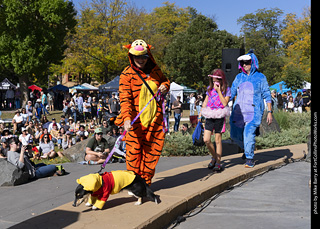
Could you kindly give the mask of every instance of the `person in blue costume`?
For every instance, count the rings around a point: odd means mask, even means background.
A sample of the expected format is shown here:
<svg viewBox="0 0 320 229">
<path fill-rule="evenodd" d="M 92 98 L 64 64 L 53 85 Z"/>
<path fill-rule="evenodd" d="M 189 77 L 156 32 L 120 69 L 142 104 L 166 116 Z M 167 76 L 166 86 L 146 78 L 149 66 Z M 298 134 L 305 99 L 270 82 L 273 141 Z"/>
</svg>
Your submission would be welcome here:
<svg viewBox="0 0 320 229">
<path fill-rule="evenodd" d="M 257 130 L 261 123 L 264 110 L 264 100 L 266 101 L 268 108 L 267 122 L 269 126 L 272 122 L 272 114 L 271 95 L 266 77 L 266 76 L 258 71 L 259 65 L 258 60 L 252 50 L 248 54 L 238 57 L 239 64 L 239 68 L 243 71 L 238 74 L 232 84 L 231 91 L 231 101 L 235 96 L 236 98 L 230 118 L 230 125 L 231 129 L 230 133 L 231 137 L 244 151 L 244 155 L 246 160 L 245 167 L 250 168 L 254 167 L 254 160 L 255 138 Z"/>
</svg>

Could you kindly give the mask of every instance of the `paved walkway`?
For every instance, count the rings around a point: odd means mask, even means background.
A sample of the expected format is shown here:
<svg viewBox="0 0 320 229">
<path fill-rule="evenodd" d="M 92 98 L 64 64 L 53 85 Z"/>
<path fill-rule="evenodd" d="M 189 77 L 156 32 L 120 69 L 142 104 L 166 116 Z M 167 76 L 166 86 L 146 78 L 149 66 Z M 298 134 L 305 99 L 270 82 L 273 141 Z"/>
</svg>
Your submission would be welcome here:
<svg viewBox="0 0 320 229">
<path fill-rule="evenodd" d="M 178 167 L 160 172 L 157 172 L 151 187 L 161 198 L 161 203 L 157 205 L 154 203 L 146 202 L 140 206 L 134 206 L 135 198 L 128 196 L 126 192 L 110 196 L 110 197 L 103 210 L 93 211 L 83 205 L 77 208 L 72 207 L 72 203 L 73 195 L 71 195 L 69 190 L 65 192 L 61 191 L 61 195 L 66 195 L 70 196 L 70 202 L 57 207 L 44 213 L 23 221 L 11 228 L 105 228 L 107 224 L 109 228 L 162 228 L 171 223 L 177 216 L 182 215 L 192 209 L 200 203 L 214 195 L 235 184 L 274 167 L 288 163 L 293 159 L 298 159 L 302 158 L 307 150 L 307 144 L 295 145 L 257 151 L 255 159 L 257 165 L 252 169 L 244 168 L 244 163 L 241 158 L 241 154 L 235 154 L 226 156 L 222 158 L 224 164 L 226 169 L 222 173 L 214 174 L 207 169 L 208 157 L 204 157 L 201 161 L 182 166 L 177 160 Z M 43 192 L 54 192 L 63 189 L 62 187 L 56 187 L 48 182 L 47 186 L 40 190 Z M 70 177 L 76 178 L 88 173 L 88 170 L 84 169 L 76 171 L 71 171 Z M 25 191 L 20 193 L 32 201 L 38 197 L 31 192 Z M 10 202 L 15 201 L 11 199 L 6 201 L 2 206 L 6 206 L 10 211 Z M 74 189 L 76 185 L 73 183 L 68 185 Z M 22 204 L 21 210 L 25 209 Z M 1 217 L 1 220 L 7 220 Z M 113 169 L 110 165 L 110 170 Z"/>
<path fill-rule="evenodd" d="M 257 177 L 249 182 L 243 183 L 242 185 L 224 193 L 212 202 L 199 214 L 195 215 L 200 209 L 196 209 L 190 214 L 195 216 L 188 218 L 176 228 L 179 229 L 185 229 L 226 228 L 230 229 L 247 228 L 259 228 L 263 229 L 284 228 L 311 228 L 311 191 L 309 184 L 311 173 L 311 164 L 303 161 L 290 164 Z"/>
</svg>

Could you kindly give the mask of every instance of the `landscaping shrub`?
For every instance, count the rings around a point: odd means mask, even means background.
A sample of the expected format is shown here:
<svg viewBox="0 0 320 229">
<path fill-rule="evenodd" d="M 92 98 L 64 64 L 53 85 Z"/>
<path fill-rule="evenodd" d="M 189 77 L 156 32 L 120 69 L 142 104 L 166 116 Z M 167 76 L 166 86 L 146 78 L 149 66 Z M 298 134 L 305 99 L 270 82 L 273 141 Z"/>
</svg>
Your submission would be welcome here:
<svg viewBox="0 0 320 229">
<path fill-rule="evenodd" d="M 263 137 L 256 137 L 256 149 L 263 149 L 277 147 L 281 146 L 298 144 L 303 143 L 307 143 L 307 138 L 311 130 L 311 113 L 291 113 L 281 111 L 274 113 L 274 117 L 280 125 L 281 132 L 268 133 Z M 193 152 L 192 135 L 183 135 L 180 133 L 172 133 L 171 135 L 167 135 L 165 141 L 162 156 L 180 156 L 207 155 L 207 149 L 204 153 L 198 152 Z M 222 136 L 222 140 L 230 139 L 230 134 L 227 130 Z M 214 134 L 210 140 L 214 141 Z"/>
</svg>

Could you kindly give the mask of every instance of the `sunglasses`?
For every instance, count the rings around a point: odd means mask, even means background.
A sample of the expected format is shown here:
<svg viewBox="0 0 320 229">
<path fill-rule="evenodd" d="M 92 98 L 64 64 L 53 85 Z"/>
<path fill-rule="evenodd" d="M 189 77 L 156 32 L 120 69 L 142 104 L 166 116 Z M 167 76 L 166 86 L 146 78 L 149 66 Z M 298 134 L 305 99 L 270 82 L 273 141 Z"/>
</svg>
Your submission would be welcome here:
<svg viewBox="0 0 320 229">
<path fill-rule="evenodd" d="M 145 60 L 149 58 L 148 57 L 143 55 L 139 56 L 134 56 L 133 55 L 134 59 L 141 59 Z"/>
<path fill-rule="evenodd" d="M 247 65 L 251 65 L 251 60 L 242 60 L 241 62 L 240 60 L 240 65 L 243 66 L 244 64 Z"/>
</svg>

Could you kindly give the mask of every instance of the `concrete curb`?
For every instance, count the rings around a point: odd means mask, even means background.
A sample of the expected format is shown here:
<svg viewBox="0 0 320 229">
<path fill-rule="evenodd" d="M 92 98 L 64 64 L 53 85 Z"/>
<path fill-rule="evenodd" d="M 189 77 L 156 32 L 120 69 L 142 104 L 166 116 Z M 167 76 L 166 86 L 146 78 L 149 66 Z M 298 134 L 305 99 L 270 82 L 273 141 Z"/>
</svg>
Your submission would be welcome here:
<svg viewBox="0 0 320 229">
<path fill-rule="evenodd" d="M 244 162 L 241 158 L 242 154 L 223 156 L 222 159 L 225 169 L 222 173 L 213 173 L 207 169 L 207 160 L 161 172 L 157 173 L 153 180 L 152 188 L 160 197 L 162 202 L 157 205 L 151 202 L 146 202 L 139 206 L 134 206 L 135 198 L 129 197 L 126 192 L 110 196 L 103 210 L 94 211 L 82 205 L 77 208 L 72 207 L 72 202 L 60 206 L 54 209 L 18 224 L 12 228 L 28 227 L 33 228 L 115 228 L 164 228 L 169 225 L 179 216 L 193 209 L 202 202 L 216 194 L 240 182 L 274 168 L 304 157 L 307 150 L 307 144 L 301 144 L 297 145 L 287 146 L 264 150 L 255 151 L 256 167 L 249 169 L 244 167 Z"/>
</svg>

